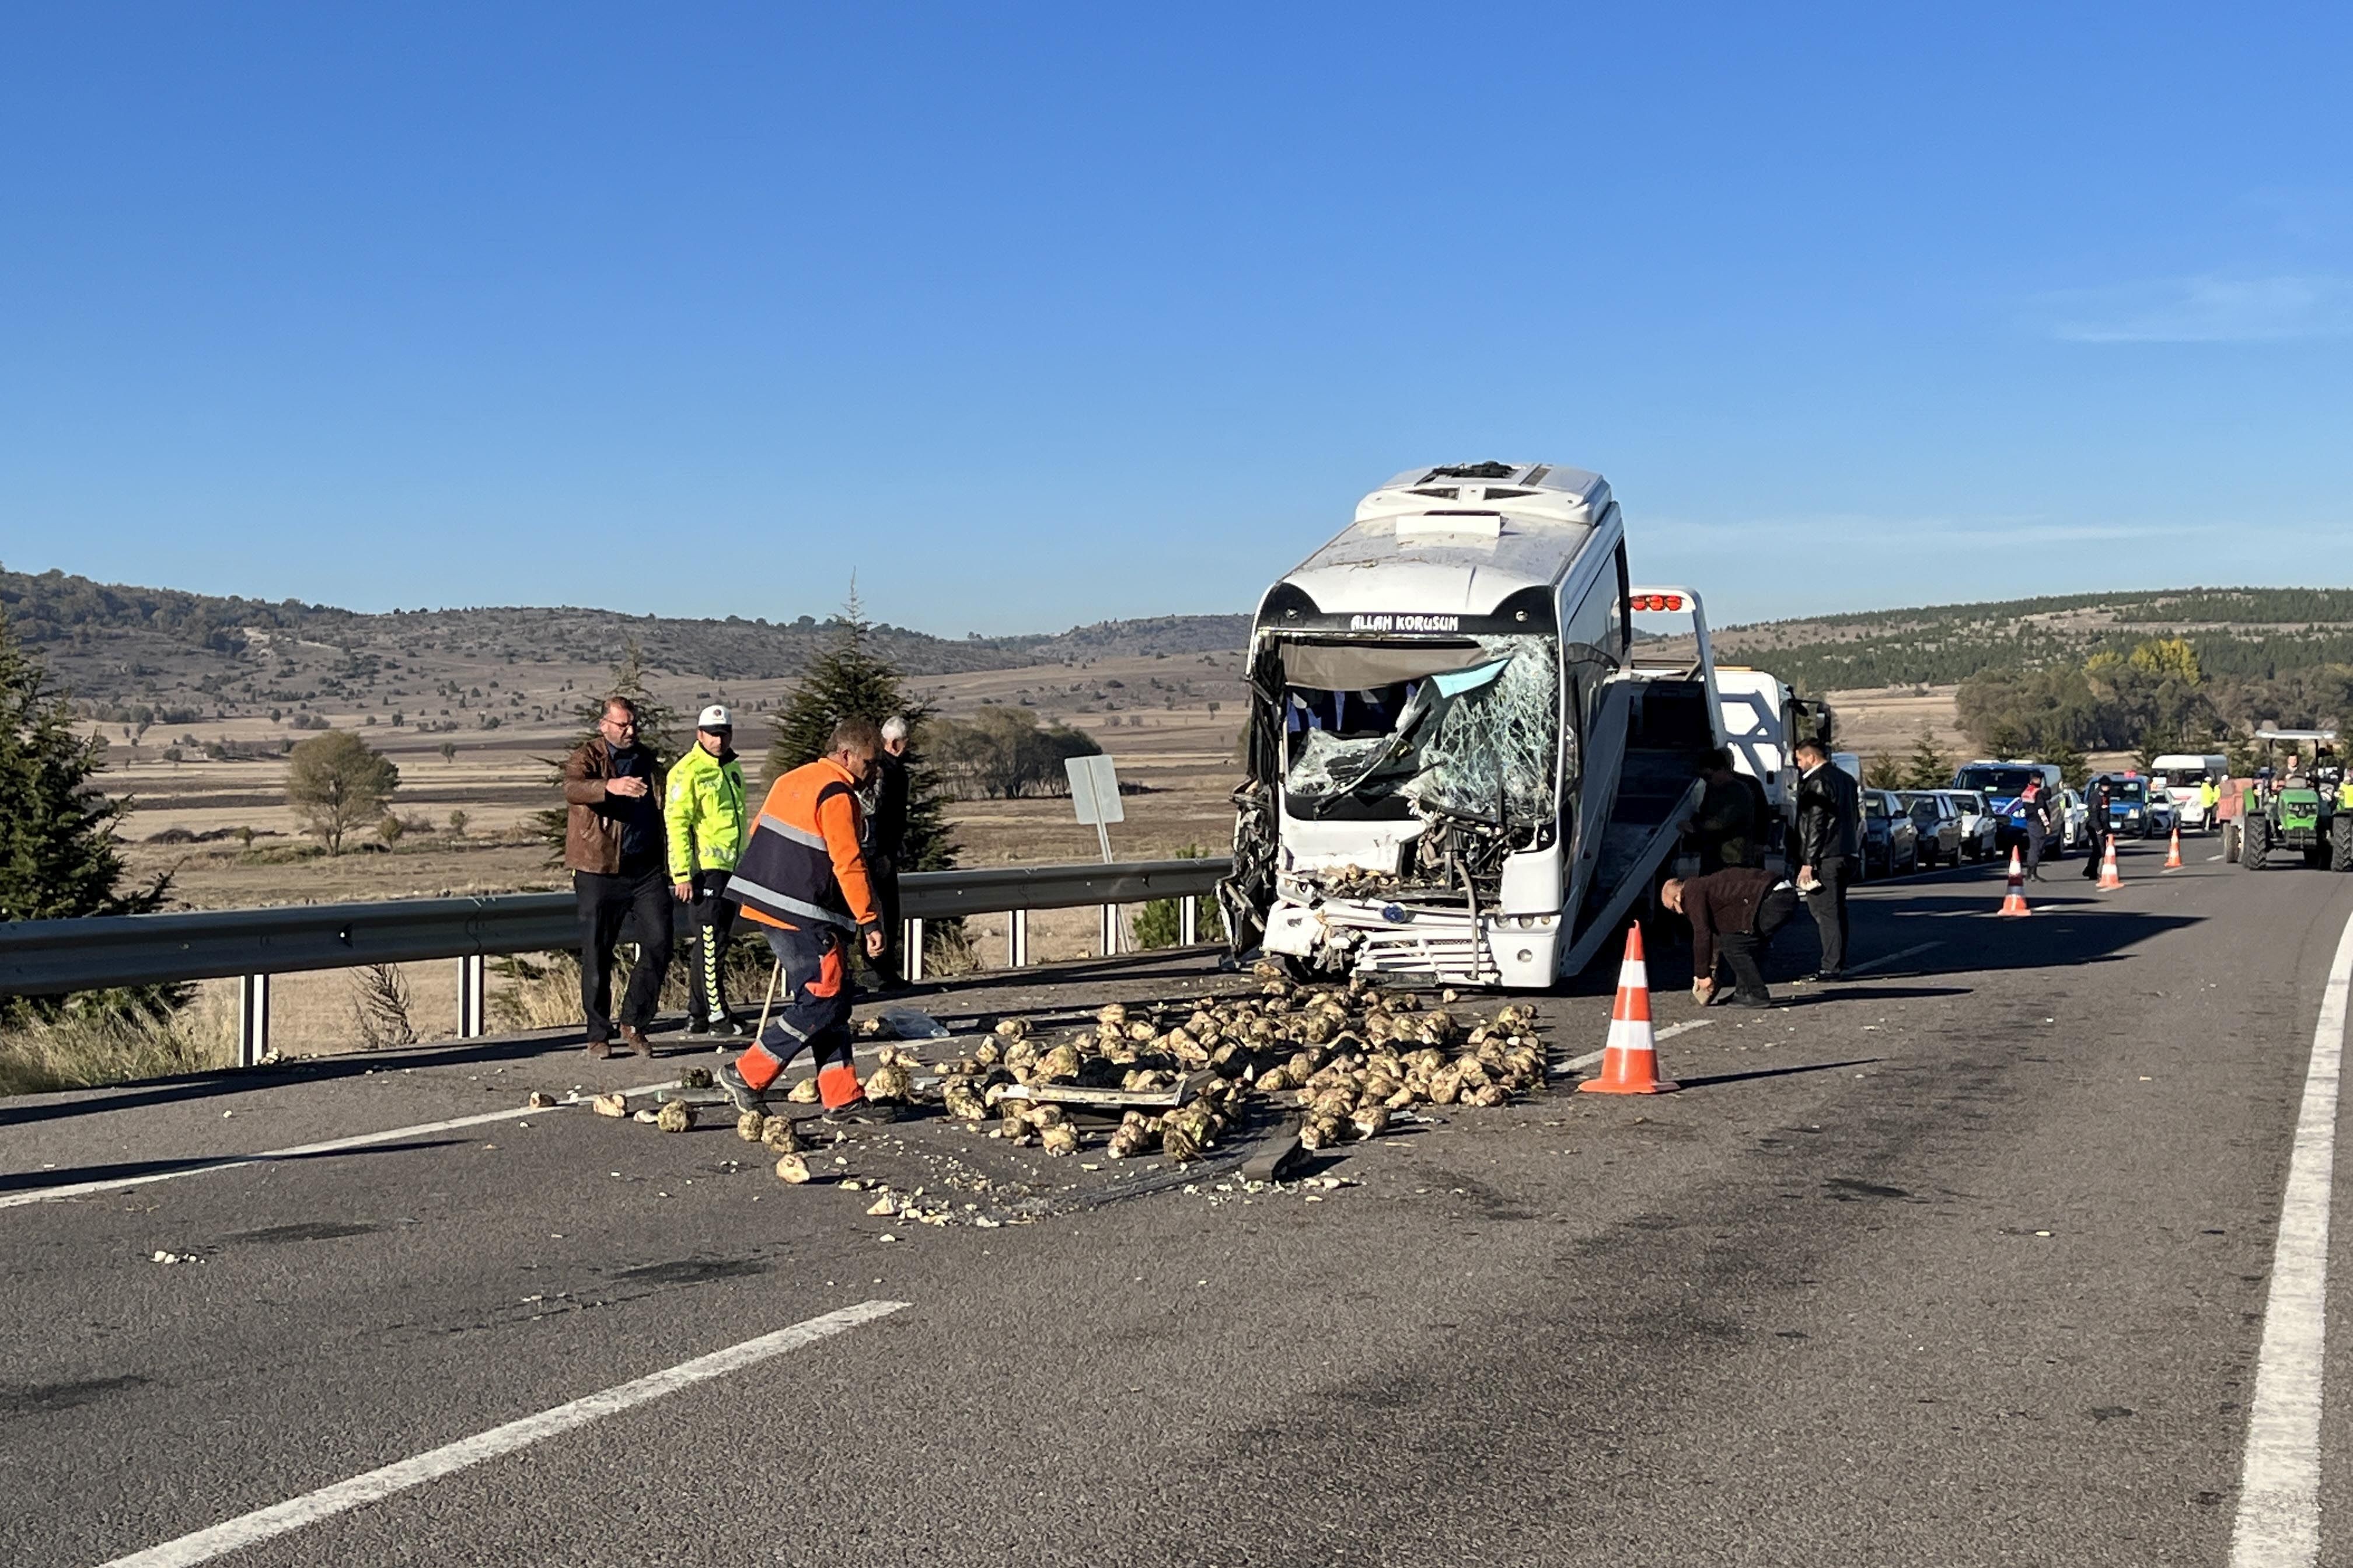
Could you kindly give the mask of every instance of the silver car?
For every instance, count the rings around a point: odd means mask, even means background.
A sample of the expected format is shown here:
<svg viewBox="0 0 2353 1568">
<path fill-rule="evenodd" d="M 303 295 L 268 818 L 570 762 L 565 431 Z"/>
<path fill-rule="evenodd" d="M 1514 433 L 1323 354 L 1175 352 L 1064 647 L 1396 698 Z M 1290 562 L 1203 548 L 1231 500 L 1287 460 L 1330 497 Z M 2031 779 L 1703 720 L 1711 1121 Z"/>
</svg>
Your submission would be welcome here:
<svg viewBox="0 0 2353 1568">
<path fill-rule="evenodd" d="M 1897 794 L 1916 829 L 1918 866 L 1925 868 L 1959 861 L 1963 839 L 1960 815 L 1944 791 L 1904 791 Z"/>
<path fill-rule="evenodd" d="M 1938 792 L 1953 805 L 1959 817 L 1961 837 L 1960 858 L 1965 860 L 1980 860 L 1995 857 L 1999 851 L 1999 830 L 2001 819 L 1995 815 L 1982 791 L 1956 789 Z"/>
</svg>

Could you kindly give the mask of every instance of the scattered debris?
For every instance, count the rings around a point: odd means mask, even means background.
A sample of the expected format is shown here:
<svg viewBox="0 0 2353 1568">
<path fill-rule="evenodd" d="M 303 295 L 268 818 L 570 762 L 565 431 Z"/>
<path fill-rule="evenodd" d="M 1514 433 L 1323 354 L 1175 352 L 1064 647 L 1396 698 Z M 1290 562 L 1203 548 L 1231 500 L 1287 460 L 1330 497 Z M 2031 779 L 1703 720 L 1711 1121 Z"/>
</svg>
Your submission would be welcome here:
<svg viewBox="0 0 2353 1568">
<path fill-rule="evenodd" d="M 537 1110 L 554 1108 L 557 1102 L 553 1096 L 543 1091 L 533 1091 L 527 1098 L 527 1108 Z"/>
<path fill-rule="evenodd" d="M 738 1138 L 747 1142 L 762 1142 L 764 1124 L 767 1119 L 762 1112 L 752 1110 L 740 1113 L 735 1125 Z"/>
<path fill-rule="evenodd" d="M 710 1069 L 701 1067 L 690 1067 L 681 1073 L 680 1085 L 684 1089 L 709 1089 L 714 1086 L 714 1079 Z"/>
<path fill-rule="evenodd" d="M 797 1130 L 789 1118 L 780 1115 L 767 1115 L 762 1119 L 759 1139 L 771 1152 L 780 1154 L 798 1153 L 800 1148 Z"/>
<path fill-rule="evenodd" d="M 201 1257 L 192 1254 L 181 1254 L 160 1249 L 153 1252 L 151 1261 L 165 1266 L 202 1262 Z"/>
<path fill-rule="evenodd" d="M 631 1119 L 636 1122 L 648 1125 L 656 1125 L 659 1120 L 657 1112 L 651 1110 L 640 1109 L 634 1113 Z"/>
<path fill-rule="evenodd" d="M 657 1118 L 657 1126 L 664 1133 L 682 1133 L 691 1130 L 694 1123 L 693 1111 L 689 1103 L 681 1100 L 673 1100 L 663 1105 Z"/>
<path fill-rule="evenodd" d="M 819 1098 L 818 1087 L 814 1077 L 799 1079 L 792 1085 L 786 1097 L 789 1103 L 807 1104 L 818 1103 Z"/>
<path fill-rule="evenodd" d="M 902 1103 L 911 1100 L 913 1093 L 913 1069 L 921 1065 L 917 1058 L 897 1047 L 886 1047 L 881 1050 L 880 1063 L 864 1079 L 862 1089 L 867 1100 L 879 1103 Z"/>
<path fill-rule="evenodd" d="M 595 1114 L 616 1119 L 626 1117 L 629 1112 L 626 1095 L 617 1092 L 596 1096 L 590 1103 Z"/>
<path fill-rule="evenodd" d="M 804 1184 L 811 1179 L 811 1173 L 805 1159 L 797 1153 L 788 1153 L 782 1156 L 776 1164 L 775 1173 L 779 1179 L 789 1184 Z"/>
<path fill-rule="evenodd" d="M 1097 1013 L 1094 1027 L 1042 1047 L 1025 1020 L 1006 1020 L 967 1057 L 934 1064 L 948 1113 L 969 1123 L 1001 1117 L 991 1135 L 1020 1145 L 1039 1138 L 1052 1154 L 1070 1153 L 1079 1146 L 1055 1099 L 1117 1110 L 1127 1097 L 1152 1096 L 1166 1107 L 1129 1105 L 1106 1152 L 1121 1160 L 1157 1148 L 1179 1163 L 1197 1159 L 1232 1130 L 1251 1097 L 1304 1112 L 1301 1141 L 1311 1151 L 1382 1133 L 1397 1112 L 1419 1104 L 1498 1106 L 1543 1084 L 1546 1063 L 1532 1007 L 1510 1003 L 1485 1018 L 1423 1006 L 1416 996 L 1356 982 L 1297 986 L 1274 965 L 1261 964 L 1261 994 L 1205 1003 L 1180 1018 L 1162 1006 L 1133 1012 L 1123 1003 L 1109 1003 Z"/>
</svg>

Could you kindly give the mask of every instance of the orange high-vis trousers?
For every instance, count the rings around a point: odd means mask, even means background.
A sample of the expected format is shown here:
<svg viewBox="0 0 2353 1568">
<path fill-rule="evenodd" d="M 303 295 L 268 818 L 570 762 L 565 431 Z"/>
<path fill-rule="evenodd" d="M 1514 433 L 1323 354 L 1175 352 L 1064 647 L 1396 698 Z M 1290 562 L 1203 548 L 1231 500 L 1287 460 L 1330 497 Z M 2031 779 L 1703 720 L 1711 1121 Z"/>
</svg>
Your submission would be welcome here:
<svg viewBox="0 0 2353 1568">
<path fill-rule="evenodd" d="M 767 1026 L 738 1060 L 738 1070 L 753 1089 L 765 1092 L 805 1047 L 816 1061 L 820 1100 L 830 1110 L 856 1101 L 862 1093 L 852 1061 L 852 1038 L 849 1027 L 852 998 L 844 933 L 836 929 L 761 928 L 782 967 L 782 998 L 771 1011 Z"/>
</svg>

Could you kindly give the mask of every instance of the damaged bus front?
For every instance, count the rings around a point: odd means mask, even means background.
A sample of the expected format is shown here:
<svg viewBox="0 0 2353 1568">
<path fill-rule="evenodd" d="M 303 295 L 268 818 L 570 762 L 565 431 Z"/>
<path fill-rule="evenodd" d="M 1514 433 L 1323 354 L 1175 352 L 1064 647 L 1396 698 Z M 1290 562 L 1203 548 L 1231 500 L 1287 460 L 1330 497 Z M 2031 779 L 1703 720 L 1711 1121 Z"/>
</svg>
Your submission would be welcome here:
<svg viewBox="0 0 2353 1568">
<path fill-rule="evenodd" d="M 1220 893 L 1238 949 L 1256 944 L 1315 971 L 1537 989 L 1582 961 L 1583 914 L 1622 913 L 1623 900 L 1591 900 L 1599 879 L 1630 870 L 1627 856 L 1604 857 L 1630 704 L 1611 689 L 1630 678 L 1628 584 L 1620 513 L 1599 475 L 1550 465 L 1411 469 L 1359 503 L 1356 522 L 1269 591 L 1258 614 L 1251 647 L 1249 779 L 1237 794 L 1236 873 Z M 1684 772 L 1643 841 L 1689 809 Z"/>
</svg>

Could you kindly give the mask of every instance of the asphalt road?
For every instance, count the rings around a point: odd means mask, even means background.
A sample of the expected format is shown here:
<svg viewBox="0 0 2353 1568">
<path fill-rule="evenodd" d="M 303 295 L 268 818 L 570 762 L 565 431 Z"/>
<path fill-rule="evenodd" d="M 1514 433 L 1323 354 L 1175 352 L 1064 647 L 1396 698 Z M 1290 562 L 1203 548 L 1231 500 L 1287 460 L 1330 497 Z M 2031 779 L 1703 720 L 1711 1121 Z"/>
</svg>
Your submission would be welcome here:
<svg viewBox="0 0 2353 1568">
<path fill-rule="evenodd" d="M 1229 1170 L 1079 1169 L 931 1123 L 860 1135 L 815 1161 L 839 1180 L 788 1189 L 724 1126 L 677 1138 L 565 1108 L 224 1170 L 206 1161 L 499 1111 L 530 1090 L 649 1084 L 683 1062 L 591 1064 L 543 1040 L 0 1104 L 0 1561 L 90 1564 L 144 1551 L 842 1308 L 905 1303 L 827 1337 L 549 1435 L 219 1557 L 248 1563 L 1058 1563 L 2217 1564 L 2227 1562 L 2280 1205 L 2325 973 L 2353 907 L 2353 877 L 2221 866 L 2193 839 L 2186 870 L 2160 876 L 2158 848 L 2126 851 L 2126 889 L 2099 896 L 2060 866 L 2028 921 L 1997 921 L 2000 873 L 1971 868 L 1858 890 L 1854 959 L 1876 969 L 1757 1015 L 1717 1009 L 1661 1047 L 1683 1093 L 1644 1100 L 1556 1094 L 1354 1145 L 1316 1173 L 1350 1184 L 1246 1194 Z M 1029 991 L 943 991 L 940 1014 L 1064 1008 L 1238 983 L 1179 963 L 1072 973 Z M 2340 1306 L 2323 1421 L 2322 1562 L 2353 1560 L 2353 1459 Z M 938 1228 L 873 1217 L 841 1179 L 951 1192 L 965 1222 Z M 1599 1048 L 1609 1004 L 1608 974 L 1542 1005 L 1558 1057 Z M 1673 953 L 1651 954 L 1661 1028 L 1700 1020 Z M 45 1187 L 174 1172 L 146 1185 L 47 1202 Z M 2353 1225 L 2337 1227 L 2330 1278 L 2353 1278 Z M 1802 919 L 1784 940 L 1784 973 L 1811 955 Z"/>
</svg>

